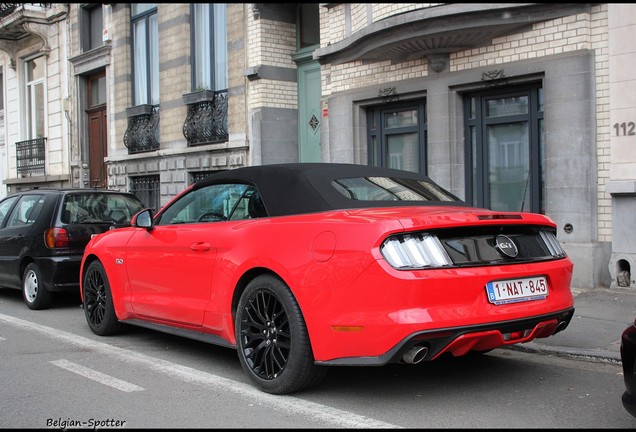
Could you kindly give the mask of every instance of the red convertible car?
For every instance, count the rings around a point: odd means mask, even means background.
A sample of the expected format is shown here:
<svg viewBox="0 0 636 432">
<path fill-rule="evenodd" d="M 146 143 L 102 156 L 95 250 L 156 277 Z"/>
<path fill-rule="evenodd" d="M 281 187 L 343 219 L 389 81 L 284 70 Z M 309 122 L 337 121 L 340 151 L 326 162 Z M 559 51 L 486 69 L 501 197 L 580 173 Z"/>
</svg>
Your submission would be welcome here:
<svg viewBox="0 0 636 432">
<path fill-rule="evenodd" d="M 396 362 L 415 363 L 434 360 L 447 353 L 459 356 L 550 336 L 567 328 L 574 311 L 570 287 L 573 265 L 556 238 L 556 225 L 544 215 L 519 212 L 500 212 L 471 207 L 423 175 L 405 171 L 352 164 L 302 163 L 245 167 L 216 173 L 184 190 L 154 216 L 147 208 L 133 217 L 132 226 L 96 235 L 85 249 L 81 272 L 81 293 L 88 326 L 98 336 L 117 333 L 125 322 L 237 349 L 241 365 L 252 382 L 263 391 L 275 394 L 296 392 L 318 384 L 329 365 L 380 365 Z"/>
</svg>

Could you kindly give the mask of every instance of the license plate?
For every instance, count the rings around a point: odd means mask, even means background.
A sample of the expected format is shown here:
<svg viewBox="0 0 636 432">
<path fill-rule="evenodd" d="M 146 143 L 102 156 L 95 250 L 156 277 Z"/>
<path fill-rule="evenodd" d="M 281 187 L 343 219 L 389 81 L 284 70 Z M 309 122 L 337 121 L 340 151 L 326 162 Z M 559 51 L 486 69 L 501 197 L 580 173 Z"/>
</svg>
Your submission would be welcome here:
<svg viewBox="0 0 636 432">
<path fill-rule="evenodd" d="M 498 305 L 510 303 L 521 302 L 544 299 L 548 296 L 548 288 L 546 278 L 542 276 L 537 277 L 503 280 L 490 282 L 486 284 L 487 295 L 489 302 Z"/>
</svg>

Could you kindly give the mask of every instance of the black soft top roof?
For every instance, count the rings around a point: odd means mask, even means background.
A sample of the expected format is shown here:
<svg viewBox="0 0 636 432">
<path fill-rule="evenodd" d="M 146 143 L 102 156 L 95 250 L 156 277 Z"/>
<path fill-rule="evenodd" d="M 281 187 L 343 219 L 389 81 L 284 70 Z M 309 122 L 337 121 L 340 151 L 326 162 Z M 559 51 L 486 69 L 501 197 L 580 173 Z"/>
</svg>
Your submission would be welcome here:
<svg viewBox="0 0 636 432">
<path fill-rule="evenodd" d="M 249 183 L 257 186 L 270 216 L 277 216 L 334 210 L 338 209 L 401 206 L 440 205 L 440 201 L 360 201 L 349 199 L 335 189 L 331 184 L 332 180 L 360 177 L 383 177 L 422 180 L 435 184 L 430 178 L 418 173 L 373 166 L 341 163 L 289 163 L 243 167 L 215 173 L 200 181 L 193 187 L 196 189 L 211 184 L 228 182 Z M 460 199 L 445 191 L 449 195 L 457 200 L 451 205 L 467 205 Z M 443 203 L 449 206 L 449 201 Z"/>
</svg>

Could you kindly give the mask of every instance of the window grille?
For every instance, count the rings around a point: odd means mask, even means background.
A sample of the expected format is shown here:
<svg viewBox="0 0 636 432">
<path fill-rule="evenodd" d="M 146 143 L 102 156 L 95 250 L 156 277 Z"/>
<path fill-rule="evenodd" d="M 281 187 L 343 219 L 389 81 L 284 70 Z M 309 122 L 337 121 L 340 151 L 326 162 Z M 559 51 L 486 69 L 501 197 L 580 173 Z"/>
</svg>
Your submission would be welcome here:
<svg viewBox="0 0 636 432">
<path fill-rule="evenodd" d="M 144 206 L 150 208 L 155 212 L 160 209 L 160 198 L 159 189 L 160 179 L 159 175 L 149 175 L 147 176 L 143 176 L 131 177 L 131 184 L 130 191 L 134 194 L 144 203 Z"/>
<path fill-rule="evenodd" d="M 16 142 L 16 158 L 17 172 L 19 177 L 29 177 L 41 175 L 45 175 L 45 146 L 46 138 L 38 138 L 30 140 Z"/>
</svg>

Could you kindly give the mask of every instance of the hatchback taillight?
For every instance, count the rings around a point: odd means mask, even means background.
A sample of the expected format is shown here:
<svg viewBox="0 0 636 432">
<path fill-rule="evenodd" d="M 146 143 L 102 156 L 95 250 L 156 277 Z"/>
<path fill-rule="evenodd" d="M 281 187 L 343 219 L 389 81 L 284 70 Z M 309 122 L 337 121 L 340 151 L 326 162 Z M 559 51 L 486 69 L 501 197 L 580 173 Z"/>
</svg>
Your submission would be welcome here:
<svg viewBox="0 0 636 432">
<path fill-rule="evenodd" d="M 64 248 L 69 246 L 69 238 L 68 231 L 64 228 L 54 227 L 50 227 L 45 232 L 45 243 L 48 248 L 53 249 L 60 248 Z"/>
</svg>

